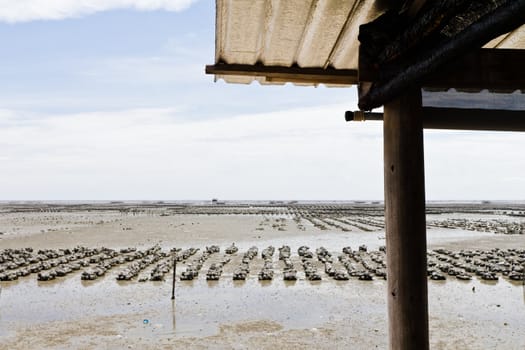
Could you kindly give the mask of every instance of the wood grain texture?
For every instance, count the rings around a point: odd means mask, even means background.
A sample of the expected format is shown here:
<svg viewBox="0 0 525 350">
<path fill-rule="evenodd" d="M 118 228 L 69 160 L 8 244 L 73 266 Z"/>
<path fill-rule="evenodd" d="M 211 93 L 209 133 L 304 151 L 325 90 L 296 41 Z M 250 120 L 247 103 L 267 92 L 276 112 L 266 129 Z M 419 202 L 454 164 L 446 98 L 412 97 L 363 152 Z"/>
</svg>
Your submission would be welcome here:
<svg viewBox="0 0 525 350">
<path fill-rule="evenodd" d="M 401 350 L 423 350 L 429 348 L 428 329 L 428 313 L 426 259 L 425 186 L 424 179 L 423 134 L 421 107 L 421 89 L 414 89 L 386 104 L 384 110 L 384 167 L 385 189 L 385 208 L 387 264 L 389 337 L 390 349 Z"/>
</svg>

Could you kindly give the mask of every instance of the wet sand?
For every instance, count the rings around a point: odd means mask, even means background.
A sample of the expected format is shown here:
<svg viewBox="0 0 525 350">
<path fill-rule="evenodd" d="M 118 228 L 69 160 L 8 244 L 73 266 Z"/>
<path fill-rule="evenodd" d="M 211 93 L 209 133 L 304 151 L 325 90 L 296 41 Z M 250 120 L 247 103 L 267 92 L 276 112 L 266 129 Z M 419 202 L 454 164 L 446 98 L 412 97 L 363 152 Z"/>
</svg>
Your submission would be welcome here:
<svg viewBox="0 0 525 350">
<path fill-rule="evenodd" d="M 206 262 L 203 268 L 204 274 L 209 265 L 221 258 L 225 247 L 235 241 L 239 251 L 226 266 L 220 281 L 206 281 L 204 275 L 193 281 L 177 281 L 176 302 L 170 301 L 171 277 L 159 282 L 115 281 L 119 268 L 112 269 L 104 276 L 94 281 L 80 281 L 81 270 L 48 282 L 37 281 L 34 274 L 11 282 L 0 282 L 0 349 L 113 348 L 164 348 L 215 349 L 275 348 L 294 349 L 308 347 L 324 349 L 343 348 L 367 349 L 387 347 L 386 301 L 385 296 L 386 281 L 379 279 L 371 281 L 336 281 L 324 275 L 322 281 L 306 281 L 296 253 L 299 246 L 305 244 L 314 249 L 323 246 L 336 255 L 344 245 L 356 248 L 363 243 L 373 250 L 385 244 L 384 230 L 380 228 L 366 230 L 348 226 L 348 232 L 332 227 L 322 230 L 303 219 L 299 224 L 288 214 L 261 215 L 173 213 L 166 214 L 165 210 L 148 210 L 133 214 L 116 210 L 98 211 L 1 213 L 0 218 L 0 248 L 70 248 L 77 246 L 122 248 L 130 246 L 144 249 L 158 243 L 165 249 L 220 245 L 221 252 Z M 525 290 L 522 285 L 502 278 L 497 282 L 487 282 L 475 278 L 470 281 L 451 279 L 444 281 L 429 281 L 429 308 L 432 348 L 439 349 L 521 349 L 525 348 Z M 299 279 L 294 282 L 283 281 L 279 271 L 272 281 L 257 281 L 257 273 L 263 263 L 260 257 L 254 260 L 251 273 L 246 281 L 233 281 L 231 276 L 244 251 L 254 244 L 261 250 L 269 245 L 278 246 L 290 244 Z M 468 249 L 525 248 L 525 235 L 497 235 L 493 233 L 453 229 L 431 228 L 428 232 L 429 248 Z M 178 277 L 185 268 L 182 263 L 177 272 Z M 275 267 L 280 264 L 274 256 Z"/>
</svg>

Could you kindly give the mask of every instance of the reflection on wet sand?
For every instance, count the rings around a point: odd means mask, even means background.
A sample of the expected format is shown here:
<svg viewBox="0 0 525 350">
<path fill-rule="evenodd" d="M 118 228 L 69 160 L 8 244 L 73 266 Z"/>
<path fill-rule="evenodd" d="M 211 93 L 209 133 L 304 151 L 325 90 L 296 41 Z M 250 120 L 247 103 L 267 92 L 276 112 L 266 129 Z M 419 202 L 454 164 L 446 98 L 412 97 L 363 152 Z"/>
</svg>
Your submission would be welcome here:
<svg viewBox="0 0 525 350">
<path fill-rule="evenodd" d="M 172 306 L 171 304 L 172 323 L 172 332 L 176 334 L 176 299 L 171 301 Z"/>
</svg>

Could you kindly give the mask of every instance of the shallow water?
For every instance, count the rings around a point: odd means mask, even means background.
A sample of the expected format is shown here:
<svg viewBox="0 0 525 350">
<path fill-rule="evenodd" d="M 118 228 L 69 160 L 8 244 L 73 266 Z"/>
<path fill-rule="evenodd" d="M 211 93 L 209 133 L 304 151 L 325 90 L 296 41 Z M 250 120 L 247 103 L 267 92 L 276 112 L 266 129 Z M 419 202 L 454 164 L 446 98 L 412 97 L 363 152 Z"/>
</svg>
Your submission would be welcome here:
<svg viewBox="0 0 525 350">
<path fill-rule="evenodd" d="M 163 282 L 116 281 L 114 277 L 118 268 L 96 281 L 80 281 L 80 271 L 49 282 L 38 282 L 34 275 L 10 283 L 2 282 L 3 289 L 0 298 L 0 330 L 4 336 L 15 330 L 19 326 L 26 326 L 53 321 L 72 321 L 92 317 L 126 315 L 134 326 L 133 332 L 146 337 L 164 334 L 176 337 L 201 337 L 218 333 L 219 325 L 254 320 L 271 320 L 280 324 L 286 329 L 298 329 L 319 327 L 328 322 L 342 322 L 349 317 L 361 317 L 367 326 L 386 331 L 386 281 L 376 280 L 370 282 L 354 280 L 337 282 L 324 275 L 322 281 L 311 282 L 304 280 L 304 274 L 299 273 L 300 280 L 293 282 L 284 281 L 278 273 L 273 281 L 258 281 L 254 270 L 246 281 L 232 281 L 231 272 L 225 272 L 220 281 L 206 281 L 204 275 L 193 281 L 176 281 L 176 302 L 171 301 L 171 277 Z M 507 324 L 525 331 L 525 289 L 520 283 L 511 283 L 503 279 L 489 283 L 475 279 L 466 282 L 450 279 L 446 281 L 429 281 L 429 307 L 431 318 L 469 322 Z M 237 265 L 231 263 L 229 271 Z M 280 242 L 273 242 L 277 247 Z"/>
<path fill-rule="evenodd" d="M 352 309 L 358 310 L 362 307 L 363 298 L 382 300 L 384 293 L 385 281 L 360 282 L 356 281 L 339 282 L 328 280 L 311 282 L 304 280 L 290 282 L 281 280 L 259 281 L 253 276 L 245 281 L 233 281 L 230 276 L 225 276 L 219 281 L 206 281 L 203 277 L 193 281 L 177 281 L 175 303 L 171 301 L 171 280 L 163 282 L 120 282 L 108 275 L 94 282 L 81 283 L 79 273 L 49 282 L 38 282 L 34 277 L 26 278 L 14 283 L 3 283 L 3 292 L 0 298 L 0 329 L 5 330 L 17 325 L 27 325 L 51 321 L 65 321 L 94 316 L 108 316 L 122 314 L 134 314 L 136 318 L 137 327 L 147 329 L 161 325 L 162 331 L 178 336 L 204 336 L 216 333 L 220 324 L 255 319 L 269 319 L 280 323 L 286 328 L 310 328 L 343 317 L 338 311 L 342 303 L 353 304 Z M 379 306 L 366 305 L 367 313 Z"/>
<path fill-rule="evenodd" d="M 80 244 L 118 248 L 128 246 L 149 247 L 159 241 L 166 250 L 175 246 L 185 248 L 219 244 L 222 250 L 205 264 L 198 279 L 193 281 L 177 281 L 176 302 L 171 301 L 171 273 L 165 282 L 119 282 L 114 279 L 121 267 L 116 267 L 96 281 L 80 281 L 80 271 L 49 282 L 37 282 L 35 274 L 13 282 L 0 282 L 0 350 L 4 339 L 20 339 L 32 333 L 31 327 L 43 326 L 31 348 L 39 348 L 39 340 L 53 328 L 59 334 L 67 323 L 83 326 L 84 322 L 100 322 L 102 327 L 117 328 L 122 339 L 146 339 L 152 343 L 160 337 L 201 339 L 221 332 L 222 326 L 257 320 L 269 320 L 288 330 L 316 330 L 324 327 L 334 332 L 329 339 L 347 345 L 348 337 L 358 343 L 364 339 L 379 347 L 386 347 L 387 329 L 386 282 L 382 280 L 367 281 L 334 281 L 323 273 L 323 280 L 318 282 L 306 281 L 297 257 L 297 247 L 307 244 L 314 252 L 320 245 L 337 254 L 345 245 L 356 249 L 363 243 L 372 251 L 385 244 L 384 230 L 370 232 L 329 230 L 321 231 L 307 224 L 305 232 L 299 230 L 292 220 L 287 220 L 286 232 L 278 232 L 266 226 L 264 231 L 258 231 L 262 216 L 195 216 L 147 217 L 134 218 L 127 223 L 134 230 L 124 231 L 119 223 L 99 225 L 72 232 L 55 232 L 9 240 L 10 246 L 72 246 Z M 498 348 L 525 349 L 525 288 L 520 283 L 511 283 L 501 277 L 497 283 L 486 283 L 475 278 L 471 281 L 461 281 L 451 278 L 446 281 L 429 281 L 429 312 L 432 344 L 446 344 L 442 348 Z M 275 276 L 273 281 L 261 282 L 256 279 L 262 263 L 260 251 L 271 244 L 277 248 L 285 244 L 290 246 L 299 281 L 290 283 L 282 280 L 282 267 L 274 255 Z M 494 238 L 509 239 L 514 237 L 465 230 L 432 228 L 427 231 L 428 248 L 454 243 L 458 249 L 468 249 L 467 241 L 500 242 Z M 239 248 L 237 255 L 225 268 L 220 282 L 207 282 L 204 277 L 209 264 L 221 258 L 224 247 L 234 241 Z M 252 270 L 247 281 L 232 281 L 232 272 L 239 262 L 241 254 L 253 245 L 259 247 L 259 257 L 249 264 Z M 98 339 L 91 348 L 96 348 L 107 339 L 95 330 L 91 336 Z M 85 337 L 80 329 L 81 336 L 64 334 L 65 339 Z M 185 269 L 182 263 L 177 268 L 178 275 Z M 469 343 L 460 343 L 467 338 Z"/>
</svg>

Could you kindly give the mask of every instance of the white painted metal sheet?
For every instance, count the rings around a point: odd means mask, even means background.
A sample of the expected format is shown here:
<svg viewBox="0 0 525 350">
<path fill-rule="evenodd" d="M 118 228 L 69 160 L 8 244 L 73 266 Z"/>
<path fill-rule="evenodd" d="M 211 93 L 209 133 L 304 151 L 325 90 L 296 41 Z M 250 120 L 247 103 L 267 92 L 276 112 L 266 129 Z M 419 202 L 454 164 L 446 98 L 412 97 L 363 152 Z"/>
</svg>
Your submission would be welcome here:
<svg viewBox="0 0 525 350">
<path fill-rule="evenodd" d="M 376 6 L 377 1 L 371 0 L 216 0 L 216 63 L 240 64 L 251 65 L 260 64 L 267 66 L 302 67 L 348 69 L 358 70 L 358 42 L 359 25 L 372 21 L 382 13 Z M 511 33 L 492 40 L 484 47 L 509 48 L 525 48 L 525 25 Z M 246 84 L 256 80 L 263 84 L 280 84 L 284 82 L 268 80 L 263 77 L 247 76 L 217 76 L 216 79 L 223 79 L 228 82 Z"/>
</svg>

